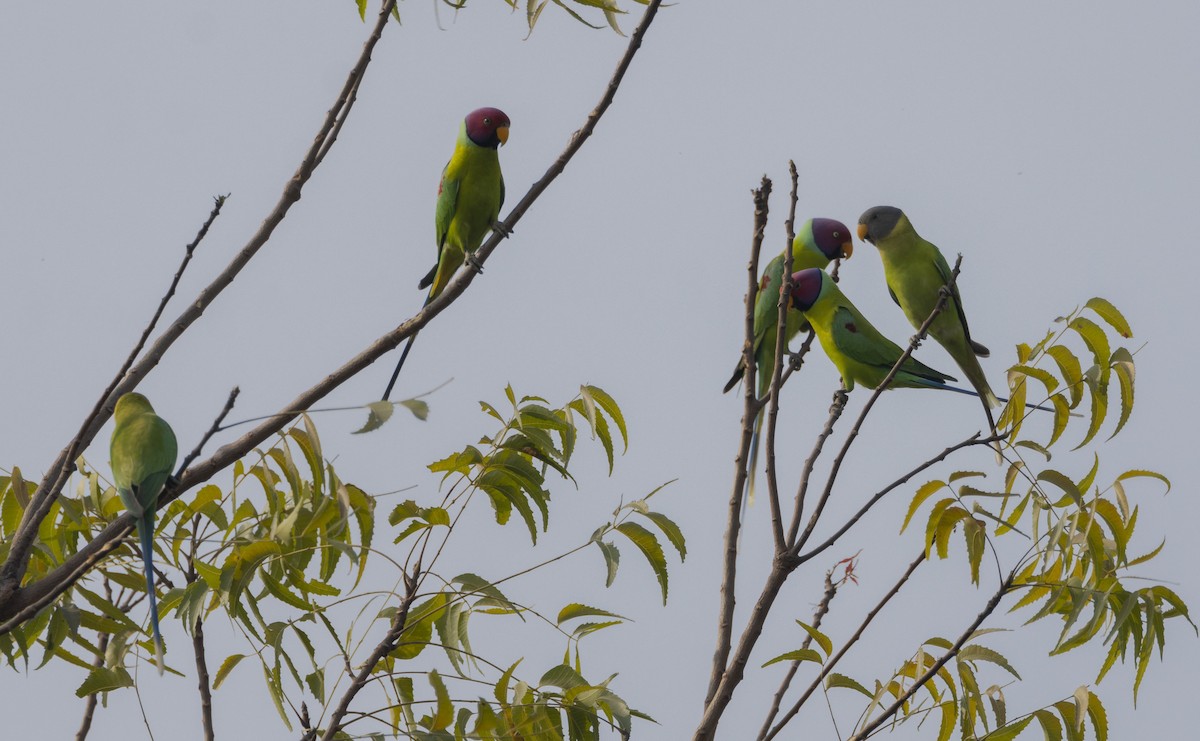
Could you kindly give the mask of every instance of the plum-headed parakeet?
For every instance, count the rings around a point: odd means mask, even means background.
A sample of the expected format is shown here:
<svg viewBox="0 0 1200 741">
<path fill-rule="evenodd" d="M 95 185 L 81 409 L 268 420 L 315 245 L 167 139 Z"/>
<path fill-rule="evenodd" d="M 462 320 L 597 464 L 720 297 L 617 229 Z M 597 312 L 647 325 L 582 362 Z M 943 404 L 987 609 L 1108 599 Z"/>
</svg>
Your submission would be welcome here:
<svg viewBox="0 0 1200 741">
<path fill-rule="evenodd" d="M 919 328 L 931 314 L 939 298 L 939 290 L 950 278 L 951 270 L 940 250 L 917 233 L 908 218 L 900 209 L 889 206 L 878 206 L 865 211 L 860 218 L 857 231 L 860 238 L 876 246 L 880 254 L 889 291 L 914 328 Z M 1000 403 L 990 387 L 977 357 L 989 357 L 988 349 L 971 338 L 959 291 L 956 284 L 946 307 L 931 324 L 928 332 L 954 359 L 983 402 L 991 427 L 995 428 L 991 410 Z"/>
<path fill-rule="evenodd" d="M 778 304 L 782 287 L 786 253 L 781 252 L 766 265 L 761 278 L 754 308 L 754 345 L 753 354 L 757 375 L 757 393 L 760 398 L 767 393 L 772 379 L 778 323 Z M 853 244 L 850 230 L 839 220 L 824 218 L 814 218 L 804 222 L 791 245 L 793 272 L 810 267 L 824 268 L 834 259 L 851 257 Z M 747 485 L 747 501 L 753 501 L 758 452 L 764 415 L 761 410 L 755 420 L 755 426 L 750 449 Z M 799 311 L 790 307 L 786 314 L 784 348 L 802 331 L 807 331 L 807 324 Z M 736 369 L 724 388 L 726 394 L 743 378 L 745 371 L 744 359 L 740 359 Z"/>
<path fill-rule="evenodd" d="M 840 372 L 847 392 L 857 383 L 872 389 L 879 386 L 904 352 L 900 347 L 880 333 L 862 314 L 823 270 L 812 268 L 793 274 L 792 301 L 810 323 L 824 351 Z M 909 357 L 899 369 L 889 387 L 936 388 L 975 394 L 948 386 L 945 381 L 957 380 Z"/>
<path fill-rule="evenodd" d="M 155 413 L 146 397 L 137 393 L 126 393 L 117 401 L 114 412 L 115 428 L 111 439 L 110 460 L 114 483 L 124 506 L 136 517 L 136 528 L 144 565 L 158 672 L 163 673 L 163 646 L 159 625 L 152 561 L 155 511 L 158 497 L 170 477 L 177 458 L 177 442 L 171 426 Z"/>
<path fill-rule="evenodd" d="M 762 274 L 754 308 L 754 355 L 758 376 L 758 395 L 762 398 L 770 385 L 778 323 L 778 305 L 785 261 L 785 253 L 780 253 L 768 263 Z M 851 232 L 843 223 L 834 219 L 816 218 L 805 221 L 792 243 L 792 271 L 796 272 L 808 268 L 824 268 L 834 259 L 851 257 L 853 249 Z M 785 347 L 806 327 L 800 312 L 793 308 L 788 310 L 786 317 Z M 728 392 L 742 379 L 745 369 L 744 362 L 740 359 L 738 365 L 723 391 Z"/>
<path fill-rule="evenodd" d="M 435 217 L 437 262 L 417 286 L 422 289 L 428 288 L 426 305 L 442 292 L 455 272 L 481 244 L 497 223 L 504 196 L 504 185 L 498 157 L 498 147 L 507 141 L 510 124 L 508 116 L 497 108 L 486 107 L 470 112 L 462 122 L 454 151 L 442 174 L 438 189 Z M 382 397 L 387 400 L 415 338 L 415 333 L 409 339 Z"/>
</svg>

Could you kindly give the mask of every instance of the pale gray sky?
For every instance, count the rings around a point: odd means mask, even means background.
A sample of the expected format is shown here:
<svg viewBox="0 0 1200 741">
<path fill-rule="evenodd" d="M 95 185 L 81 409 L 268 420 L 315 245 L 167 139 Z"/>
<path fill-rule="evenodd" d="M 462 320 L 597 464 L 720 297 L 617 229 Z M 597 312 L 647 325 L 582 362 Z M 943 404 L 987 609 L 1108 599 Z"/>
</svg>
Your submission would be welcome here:
<svg viewBox="0 0 1200 741">
<path fill-rule="evenodd" d="M 610 113 L 564 175 L 536 205 L 462 298 L 422 333 L 398 386 L 398 397 L 456 380 L 432 397 L 429 422 L 398 418 L 378 434 L 350 438 L 358 415 L 325 415 L 317 421 L 342 476 L 375 493 L 416 485 L 411 497 L 431 502 L 438 482 L 423 466 L 491 430 L 476 401 L 502 401 L 504 385 L 564 402 L 583 381 L 604 387 L 624 406 L 633 440 L 610 480 L 598 450 L 580 450 L 578 493 L 559 485 L 550 534 L 530 553 L 522 528 L 479 527 L 476 552 L 456 555 L 445 575 L 486 564 L 497 578 L 585 539 L 615 505 L 678 478 L 656 501 L 688 534 L 689 561 L 672 563 L 671 602 L 662 609 L 651 573 L 629 547 L 615 587 L 604 591 L 600 558 L 591 553 L 507 590 L 549 612 L 577 600 L 626 613 L 637 622 L 584 641 L 586 674 L 598 679 L 620 670 L 612 688 L 662 724 L 638 726 L 636 739 L 680 739 L 692 731 L 702 702 L 715 630 L 719 546 L 738 433 L 740 398 L 719 394 L 739 351 L 752 189 L 765 171 L 777 181 L 767 249 L 782 249 L 787 159 L 801 167 L 801 213 L 854 221 L 867 206 L 896 204 L 949 256 L 965 254 L 962 288 L 974 335 L 994 351 L 985 368 L 999 386 L 1016 342 L 1037 340 L 1052 320 L 1097 294 L 1124 310 L 1140 342 L 1137 408 L 1127 430 L 1102 449 L 1101 481 L 1134 466 L 1168 474 L 1177 488 L 1137 487 L 1139 553 L 1168 540 L 1159 561 L 1146 570 L 1198 605 L 1195 482 L 1200 475 L 1191 435 L 1196 403 L 1185 371 L 1199 362 L 1190 310 L 1198 261 L 1190 246 L 1163 254 L 1200 200 L 1198 7 L 1193 3 L 1012 3 L 994 10 L 960 4 L 721 3 L 690 0 L 661 11 Z M 66 442 L 141 330 L 214 194 L 233 193 L 179 290 L 186 301 L 238 250 L 280 194 L 367 34 L 349 2 L 225 2 L 194 4 L 7 4 L 0 11 L 0 95 L 7 105 L 0 146 L 0 242 L 5 289 L 0 292 L 0 332 L 7 354 L 0 391 L 0 464 L 36 478 Z M 457 17 L 426 2 L 403 3 L 404 25 L 388 28 L 341 139 L 273 240 L 142 385 L 189 450 L 235 384 L 243 391 L 235 417 L 273 411 L 421 306 L 415 283 L 433 261 L 433 192 L 463 114 L 483 104 L 504 108 L 514 123 L 501 157 L 511 205 L 550 164 L 597 99 L 625 43 L 609 31 L 590 31 L 551 7 L 527 41 L 521 12 L 478 0 Z M 913 486 L 891 498 L 786 590 L 754 665 L 799 644 L 825 568 L 862 547 L 858 586 L 843 590 L 824 626 L 838 643 L 920 547 L 920 530 L 895 535 Z M 979 429 L 978 404 L 956 395 L 898 391 L 884 396 L 848 463 L 827 526 L 914 463 Z M 974 590 L 960 562 L 930 564 L 841 670 L 862 679 L 885 675 L 930 635 L 955 636 L 986 600 L 994 581 Z M 1184 624 L 1171 623 L 1165 662 L 1152 665 L 1132 714 L 1132 668 L 1118 666 L 1099 688 L 1116 738 L 1183 738 L 1200 662 L 1200 643 Z M 1047 659 L 1056 632 L 1050 624 L 1026 635 L 989 637 L 1028 681 L 1009 689 L 1010 714 L 1032 709 L 1092 681 L 1103 653 L 1091 648 Z M 63 739 L 75 731 L 83 704 L 71 694 L 83 674 L 61 667 L 0 678 L 10 734 Z M 794 478 L 838 380 L 831 364 L 818 357 L 784 396 L 784 472 Z M 249 661 L 214 695 L 219 738 L 287 738 Z M 158 739 L 199 738 L 194 680 L 146 674 L 140 690 Z M 899 341 L 912 332 L 886 295 L 875 249 L 859 243 L 841 284 L 879 328 Z M 721 738 L 741 739 L 740 722 L 755 729 L 783 668 L 748 679 L 722 725 Z M 769 557 L 766 507 L 754 508 L 744 540 L 743 606 L 756 594 Z M 122 691 L 99 713 L 90 739 L 141 737 L 134 694 Z M 329 397 L 332 405 L 377 399 L 395 358 L 390 356 Z M 190 668 L 186 638 L 174 618 L 163 624 L 174 665 Z M 534 680 L 563 647 L 554 637 L 523 665 Z M 818 701 L 801 722 L 813 737 L 836 738 Z M 212 664 L 246 644 L 219 625 Z M 1063 451 L 1053 462 L 1078 477 L 1092 459 Z M 991 467 L 984 450 L 939 471 Z M 953 372 L 940 347 L 924 347 L 922 360 Z M 833 695 L 842 719 L 852 720 L 855 699 Z M 86 454 L 104 468 L 107 433 Z M 477 618 L 475 647 L 485 649 L 489 622 Z M 987 626 L 1017 626 L 1026 616 L 997 615 Z M 380 584 L 395 577 L 378 561 Z"/>
</svg>

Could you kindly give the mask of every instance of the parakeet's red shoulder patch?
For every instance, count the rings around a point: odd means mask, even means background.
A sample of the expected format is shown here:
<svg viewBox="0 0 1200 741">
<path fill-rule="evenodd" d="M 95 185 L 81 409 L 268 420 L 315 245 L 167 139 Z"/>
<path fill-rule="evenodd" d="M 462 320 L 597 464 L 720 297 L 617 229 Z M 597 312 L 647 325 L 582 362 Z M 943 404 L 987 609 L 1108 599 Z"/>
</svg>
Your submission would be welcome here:
<svg viewBox="0 0 1200 741">
<path fill-rule="evenodd" d="M 769 282 L 769 278 L 765 273 L 760 280 L 759 289 L 760 291 L 765 290 Z"/>
<path fill-rule="evenodd" d="M 444 181 L 440 180 L 438 185 L 437 192 L 437 196 L 441 197 L 443 190 L 443 185 Z"/>
<path fill-rule="evenodd" d="M 857 328 L 856 324 L 852 321 L 844 323 L 844 328 L 853 333 L 857 333 Z"/>
</svg>

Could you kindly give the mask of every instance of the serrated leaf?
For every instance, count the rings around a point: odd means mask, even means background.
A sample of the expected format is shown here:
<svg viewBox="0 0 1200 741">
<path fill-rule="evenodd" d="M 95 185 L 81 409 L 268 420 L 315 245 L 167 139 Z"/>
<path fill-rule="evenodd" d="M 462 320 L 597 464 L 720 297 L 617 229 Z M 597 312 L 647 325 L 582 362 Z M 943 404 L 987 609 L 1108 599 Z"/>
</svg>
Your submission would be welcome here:
<svg viewBox="0 0 1200 741">
<path fill-rule="evenodd" d="M 796 662 L 811 661 L 819 664 L 823 663 L 823 657 L 814 649 L 808 648 L 806 649 L 799 649 L 783 653 L 769 660 L 760 666 L 764 668 L 773 664 L 786 661 L 792 661 Z"/>
<path fill-rule="evenodd" d="M 656 537 L 650 531 L 634 522 L 627 521 L 617 525 L 615 529 L 627 537 L 642 552 L 655 574 L 661 588 L 664 606 L 667 602 L 668 588 L 668 582 L 667 565 L 663 551 Z"/>
<path fill-rule="evenodd" d="M 676 523 L 664 514 L 657 512 L 650 511 L 642 514 L 648 519 L 652 521 L 663 533 L 679 554 L 682 561 L 686 559 L 686 543 L 685 538 L 681 530 Z"/>
<path fill-rule="evenodd" d="M 1057 364 L 1071 398 L 1070 408 L 1075 408 L 1082 399 L 1083 385 L 1083 374 L 1080 361 L 1070 349 L 1063 345 L 1053 345 L 1045 350 Z"/>
<path fill-rule="evenodd" d="M 429 406 L 425 401 L 418 399 L 408 399 L 397 402 L 398 404 L 404 406 L 417 419 L 423 421 L 427 420 L 429 413 Z"/>
<path fill-rule="evenodd" d="M 581 394 L 591 397 L 594 401 L 616 425 L 621 434 L 624 452 L 628 450 L 628 434 L 626 424 L 622 413 L 616 402 L 603 390 L 595 386 L 587 385 L 581 387 Z"/>
<path fill-rule="evenodd" d="M 620 558 L 619 551 L 615 545 L 601 540 L 592 541 L 598 546 L 604 558 L 607 571 L 606 583 L 605 586 L 610 588 L 614 581 L 618 570 Z"/>
<path fill-rule="evenodd" d="M 993 649 L 977 644 L 972 644 L 962 648 L 958 656 L 959 661 L 985 661 L 999 666 L 1020 681 L 1020 676 L 1003 655 Z"/>
<path fill-rule="evenodd" d="M 1017 737 L 1033 720 L 1035 716 L 1027 716 L 1017 721 L 995 730 L 982 737 L 980 741 L 1011 741 Z"/>
<path fill-rule="evenodd" d="M 391 401 L 376 401 L 365 405 L 369 412 L 367 420 L 362 427 L 352 432 L 352 434 L 361 434 L 372 431 L 379 428 L 390 419 L 394 412 L 395 407 Z"/>
<path fill-rule="evenodd" d="M 900 533 L 903 533 L 916 511 L 927 498 L 947 485 L 942 480 L 933 480 L 927 482 L 918 488 L 910 504 L 902 525 Z"/>
<path fill-rule="evenodd" d="M 217 689 L 231 672 L 247 655 L 242 654 L 233 654 L 224 659 L 214 676 L 212 686 L 213 690 Z"/>
<path fill-rule="evenodd" d="M 84 681 L 76 690 L 76 696 L 82 698 L 92 694 L 111 691 L 125 687 L 130 687 L 134 685 L 133 679 L 123 667 L 118 666 L 113 668 L 101 667 L 93 668 Z"/>
<path fill-rule="evenodd" d="M 630 620 L 624 616 L 612 612 L 578 603 L 572 603 L 563 607 L 560 611 L 556 620 L 556 624 L 560 626 L 566 621 L 583 617 L 605 617 L 618 618 L 622 620 Z"/>
<path fill-rule="evenodd" d="M 856 691 L 870 699 L 874 699 L 874 695 L 858 682 L 846 675 L 835 672 L 830 672 L 825 679 L 825 686 L 827 689 L 838 688 L 846 688 Z"/>
<path fill-rule="evenodd" d="M 1107 741 L 1108 737 L 1108 723 L 1106 711 L 1098 696 L 1094 693 L 1088 692 L 1087 712 L 1092 722 L 1092 727 L 1097 741 Z"/>
<path fill-rule="evenodd" d="M 817 642 L 827 657 L 832 653 L 832 643 L 829 637 L 816 628 L 807 624 L 797 619 L 796 623 L 803 629 Z"/>
<path fill-rule="evenodd" d="M 1115 428 L 1108 439 L 1115 437 L 1123 428 L 1131 415 L 1135 398 L 1135 383 L 1136 371 L 1132 356 L 1126 348 L 1121 347 L 1114 352 L 1112 358 L 1112 367 L 1116 372 L 1121 394 L 1121 409 L 1119 418 Z"/>
<path fill-rule="evenodd" d="M 1107 300 L 1100 297 L 1094 297 L 1085 302 L 1085 307 L 1091 309 L 1103 319 L 1120 335 L 1125 338 L 1129 338 L 1133 336 L 1130 326 L 1121 312 Z"/>
</svg>

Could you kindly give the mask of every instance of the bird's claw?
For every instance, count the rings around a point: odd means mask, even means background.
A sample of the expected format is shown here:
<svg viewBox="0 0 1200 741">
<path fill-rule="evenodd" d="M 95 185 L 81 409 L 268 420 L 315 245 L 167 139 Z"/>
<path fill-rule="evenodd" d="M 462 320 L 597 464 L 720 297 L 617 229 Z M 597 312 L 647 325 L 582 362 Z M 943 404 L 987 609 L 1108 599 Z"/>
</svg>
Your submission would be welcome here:
<svg viewBox="0 0 1200 741">
<path fill-rule="evenodd" d="M 512 228 L 508 226 L 502 221 L 495 221 L 492 226 L 493 230 L 499 234 L 504 238 L 508 238 L 514 233 Z"/>
<path fill-rule="evenodd" d="M 482 274 L 483 270 L 483 265 L 477 260 L 473 254 L 468 253 L 464 261 L 467 266 L 468 266 L 478 274 Z"/>
<path fill-rule="evenodd" d="M 166 482 L 166 488 L 173 489 L 178 489 L 181 483 L 179 478 L 174 475 L 170 475 Z"/>
</svg>

